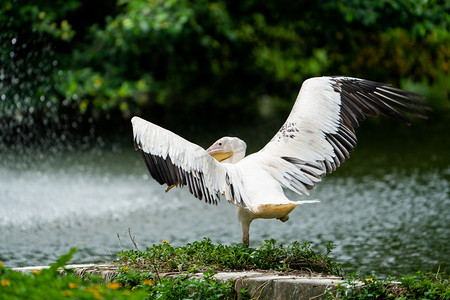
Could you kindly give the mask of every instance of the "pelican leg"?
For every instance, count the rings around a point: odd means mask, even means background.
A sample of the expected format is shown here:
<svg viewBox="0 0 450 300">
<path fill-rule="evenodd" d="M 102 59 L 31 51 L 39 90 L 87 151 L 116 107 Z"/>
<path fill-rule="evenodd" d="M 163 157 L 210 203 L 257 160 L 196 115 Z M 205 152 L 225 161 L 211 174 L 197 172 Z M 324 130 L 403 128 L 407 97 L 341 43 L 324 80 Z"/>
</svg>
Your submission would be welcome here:
<svg viewBox="0 0 450 300">
<path fill-rule="evenodd" d="M 242 239 L 243 244 L 247 246 L 248 248 L 249 244 L 249 232 L 243 232 Z"/>
<path fill-rule="evenodd" d="M 242 241 L 244 245 L 249 246 L 249 232 L 250 224 L 253 220 L 253 216 L 250 214 L 248 209 L 238 205 L 235 206 L 238 218 L 241 225 L 242 231 Z"/>
</svg>

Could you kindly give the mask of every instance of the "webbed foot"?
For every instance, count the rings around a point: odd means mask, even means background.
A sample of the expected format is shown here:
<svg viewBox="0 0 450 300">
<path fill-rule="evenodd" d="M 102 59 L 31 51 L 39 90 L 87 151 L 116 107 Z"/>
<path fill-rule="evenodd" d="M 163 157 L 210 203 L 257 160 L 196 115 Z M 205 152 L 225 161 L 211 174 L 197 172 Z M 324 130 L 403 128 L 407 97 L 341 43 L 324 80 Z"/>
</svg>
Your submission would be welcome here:
<svg viewBox="0 0 450 300">
<path fill-rule="evenodd" d="M 279 220 L 283 222 L 285 222 L 289 220 L 289 215 L 287 215 L 280 218 L 276 218 Z"/>
</svg>

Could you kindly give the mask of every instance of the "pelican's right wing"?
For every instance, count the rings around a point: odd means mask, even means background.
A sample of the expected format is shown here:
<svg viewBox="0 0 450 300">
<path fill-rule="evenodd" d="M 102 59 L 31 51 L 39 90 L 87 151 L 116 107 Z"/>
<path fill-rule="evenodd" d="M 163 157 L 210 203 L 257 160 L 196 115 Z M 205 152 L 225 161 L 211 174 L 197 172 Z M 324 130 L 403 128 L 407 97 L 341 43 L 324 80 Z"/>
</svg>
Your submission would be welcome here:
<svg viewBox="0 0 450 300">
<path fill-rule="evenodd" d="M 201 200 L 204 198 L 205 202 L 216 204 L 221 195 L 234 204 L 245 202 L 245 197 L 238 171 L 232 164 L 222 164 L 217 161 L 202 148 L 165 129 L 138 117 L 133 117 L 131 121 L 132 123 L 135 148 L 140 151 L 150 174 L 158 183 L 163 184 L 179 186 L 188 186 L 190 192 L 197 198 Z"/>
<path fill-rule="evenodd" d="M 344 160 L 348 159 L 351 151 L 356 147 L 357 139 L 354 131 L 359 125 L 359 121 L 364 120 L 366 116 L 372 117 L 383 114 L 395 120 L 409 124 L 409 120 L 403 113 L 408 113 L 419 117 L 426 118 L 423 111 L 431 108 L 419 101 L 420 95 L 391 87 L 389 85 L 361 79 L 346 77 L 319 77 L 308 79 L 303 83 L 293 108 L 288 118 L 282 127 L 268 144 L 259 152 L 254 155 L 260 162 L 264 163 L 269 173 L 283 185 L 300 194 L 307 194 L 323 176 L 336 170 Z"/>
</svg>

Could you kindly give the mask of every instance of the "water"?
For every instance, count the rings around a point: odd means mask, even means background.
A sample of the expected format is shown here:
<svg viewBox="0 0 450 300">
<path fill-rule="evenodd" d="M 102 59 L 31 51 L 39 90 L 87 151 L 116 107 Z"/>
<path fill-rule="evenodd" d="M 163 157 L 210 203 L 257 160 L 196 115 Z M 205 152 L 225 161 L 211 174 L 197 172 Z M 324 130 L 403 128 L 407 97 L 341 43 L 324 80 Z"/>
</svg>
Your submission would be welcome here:
<svg viewBox="0 0 450 300">
<path fill-rule="evenodd" d="M 165 239 L 174 245 L 182 245 L 208 236 L 215 243 L 232 244 L 241 240 L 241 231 L 233 206 L 222 200 L 218 207 L 205 204 L 190 195 L 187 188 L 173 189 L 166 195 L 164 188 L 150 178 L 140 156 L 128 141 L 120 146 L 89 147 L 85 148 L 36 150 L 30 147 L 22 151 L 4 150 L 0 164 L 0 259 L 9 267 L 50 264 L 72 247 L 79 248 L 72 263 L 98 263 L 104 261 L 113 261 L 121 250 L 134 248 L 127 233 L 130 227 L 141 250 Z M 324 249 L 325 244 L 331 241 L 337 246 L 332 254 L 349 272 L 360 270 L 363 275 L 375 272 L 378 276 L 411 274 L 417 271 L 450 271 L 450 160 L 448 156 L 448 138 L 437 137 L 430 142 L 425 133 L 421 138 L 413 140 L 408 136 L 395 140 L 387 135 L 388 143 L 372 142 L 370 137 L 361 141 L 352 158 L 333 174 L 327 176 L 309 198 L 320 199 L 321 203 L 300 206 L 292 212 L 290 220 L 285 223 L 275 220 L 256 220 L 252 223 L 250 235 L 252 247 L 256 247 L 266 239 L 273 238 L 285 244 L 295 241 L 311 241 L 316 249 Z M 291 199 L 306 198 L 288 192 Z"/>
</svg>

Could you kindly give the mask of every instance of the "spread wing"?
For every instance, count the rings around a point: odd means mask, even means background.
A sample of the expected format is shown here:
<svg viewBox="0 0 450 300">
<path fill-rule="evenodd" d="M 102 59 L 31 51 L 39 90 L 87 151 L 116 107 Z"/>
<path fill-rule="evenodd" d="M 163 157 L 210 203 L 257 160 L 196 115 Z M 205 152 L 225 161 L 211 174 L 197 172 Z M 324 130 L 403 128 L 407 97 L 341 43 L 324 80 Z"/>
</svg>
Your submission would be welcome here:
<svg viewBox="0 0 450 300">
<path fill-rule="evenodd" d="M 202 148 L 163 128 L 137 117 L 133 117 L 131 121 L 132 123 L 135 147 L 140 151 L 150 174 L 158 183 L 163 184 L 179 186 L 188 186 L 190 192 L 197 198 L 211 204 L 216 204 L 222 194 L 230 202 L 243 204 L 245 198 L 241 191 L 243 190 L 238 175 L 238 171 L 233 165 L 227 164 L 221 164 L 212 157 Z"/>
<path fill-rule="evenodd" d="M 282 185 L 300 194 L 307 194 L 325 174 L 335 171 L 337 167 L 350 156 L 350 152 L 355 148 L 357 141 L 354 130 L 359 126 L 359 121 L 364 120 L 366 116 L 374 117 L 381 113 L 395 120 L 409 124 L 406 113 L 425 118 L 423 111 L 431 108 L 419 101 L 422 97 L 414 93 L 394 88 L 388 85 L 371 81 L 347 77 L 320 77 L 308 79 L 303 83 L 293 108 L 287 120 L 270 142 L 259 152 L 255 154 L 262 161 L 267 161 L 267 169 Z"/>
</svg>

